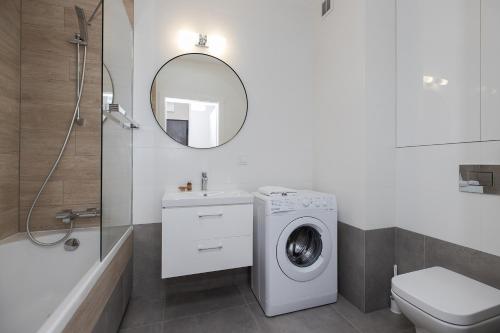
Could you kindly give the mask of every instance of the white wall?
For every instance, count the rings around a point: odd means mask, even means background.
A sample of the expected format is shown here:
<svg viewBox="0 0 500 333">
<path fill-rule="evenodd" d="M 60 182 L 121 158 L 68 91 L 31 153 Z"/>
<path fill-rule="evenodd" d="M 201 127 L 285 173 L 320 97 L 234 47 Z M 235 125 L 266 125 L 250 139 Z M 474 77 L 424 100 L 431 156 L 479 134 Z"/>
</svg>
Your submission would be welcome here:
<svg viewBox="0 0 500 333">
<path fill-rule="evenodd" d="M 405 63 L 418 64 L 417 72 L 411 74 L 405 70 L 397 76 L 405 82 L 419 82 L 419 89 L 399 89 L 398 104 L 398 141 L 401 145 L 420 143 L 437 143 L 500 138 L 500 133 L 498 99 L 500 64 L 498 57 L 500 44 L 496 38 L 500 8 L 497 1 L 456 1 L 448 0 L 415 2 L 407 0 L 399 0 L 404 33 L 421 29 L 416 35 L 428 36 L 409 44 L 404 36 L 399 40 L 402 45 L 398 46 L 398 62 L 403 68 Z M 396 177 L 397 187 L 396 214 L 397 225 L 403 228 L 500 256 L 500 196 L 463 193 L 458 190 L 459 164 L 500 164 L 500 142 L 471 143 L 397 149 Z M 413 107 L 419 104 L 412 94 L 423 89 L 419 69 L 449 79 L 449 85 L 424 96 L 420 101 L 427 106 L 419 111 Z M 406 25 L 411 19 L 413 26 Z M 435 49 L 437 54 L 428 52 Z M 481 93 L 482 103 L 478 100 Z M 482 59 L 480 72 L 480 54 Z M 454 105 L 459 100 L 461 105 Z"/>
<path fill-rule="evenodd" d="M 134 223 L 158 222 L 160 218 L 160 200 L 162 193 L 189 179 L 198 187 L 201 169 L 208 171 L 210 186 L 235 187 L 252 190 L 261 185 L 273 183 L 296 187 L 309 187 L 334 193 L 338 196 L 340 221 L 365 229 L 396 226 L 494 254 L 500 255 L 499 233 L 500 197 L 458 192 L 458 165 L 466 163 L 500 164 L 500 142 L 460 144 L 396 149 L 395 97 L 395 0 L 335 0 L 335 10 L 325 19 L 318 18 L 317 4 L 306 1 L 264 1 L 237 3 L 219 0 L 212 5 L 220 10 L 208 10 L 206 2 L 171 4 L 159 0 L 136 3 L 135 106 L 136 117 L 143 127 L 135 133 L 134 190 Z M 178 54 L 175 43 L 175 34 L 180 29 L 221 33 L 228 39 L 228 48 L 222 59 L 233 66 L 243 79 L 249 94 L 250 109 L 246 125 L 235 139 L 221 148 L 209 150 L 195 150 L 182 147 L 171 141 L 156 125 L 149 107 L 149 87 L 156 70 L 168 59 Z M 249 166 L 238 166 L 240 154 L 248 159 Z"/>
<path fill-rule="evenodd" d="M 481 46 L 482 50 L 481 55 L 481 78 L 482 82 L 481 119 L 481 136 L 483 140 L 500 140 L 500 45 L 498 35 L 498 31 L 500 31 L 500 1 L 496 0 L 481 0 L 481 39 Z"/>
<path fill-rule="evenodd" d="M 104 10 L 105 16 L 103 30 L 103 45 L 106 45 L 103 49 L 103 61 L 108 70 L 113 83 L 114 94 L 114 98 L 113 102 L 118 104 L 132 116 L 132 93 L 133 71 L 133 44 L 134 46 L 133 36 L 134 32 L 122 0 L 108 0 L 104 2 Z M 114 13 L 108 15 L 105 13 Z"/>
<path fill-rule="evenodd" d="M 178 1 L 144 0 L 135 2 L 134 118 L 142 125 L 134 134 L 134 224 L 160 222 L 161 198 L 165 191 L 174 190 L 182 183 L 192 179 L 194 188 L 200 187 L 201 171 L 208 171 L 209 188 L 222 187 L 252 190 L 267 184 L 277 184 L 299 188 L 312 187 L 312 131 L 311 118 L 313 94 L 313 17 L 318 11 L 318 3 L 304 0 L 248 1 L 215 0 Z M 227 43 L 226 51 L 219 57 L 234 68 L 245 84 L 249 100 L 249 110 L 245 126 L 236 138 L 220 148 L 205 150 L 186 148 L 174 142 L 157 126 L 149 105 L 149 90 L 156 71 L 169 59 L 182 53 L 177 44 L 178 30 L 188 30 L 225 36 Z M 239 165 L 240 156 L 249 161 L 247 166 Z"/>
<path fill-rule="evenodd" d="M 486 142 L 482 143 L 474 143 L 407 148 L 397 149 L 397 219 L 399 227 L 493 254 L 500 255 L 500 243 L 498 239 L 500 232 L 500 196 L 463 193 L 458 191 L 458 168 L 460 164 L 500 164 L 500 142 Z"/>
<path fill-rule="evenodd" d="M 395 0 L 373 1 L 365 0 L 336 0 L 334 12 L 325 19 L 316 21 L 316 51 L 315 84 L 316 92 L 315 153 L 313 182 L 315 188 L 337 194 L 339 205 L 339 220 L 364 229 L 370 229 L 388 226 L 396 226 L 500 256 L 500 196 L 478 195 L 458 192 L 458 168 L 460 164 L 500 164 L 500 142 L 458 144 L 396 149 L 395 100 Z M 486 87 L 490 93 L 497 88 L 493 78 Z M 496 66 L 488 55 L 483 54 L 489 61 L 488 66 Z M 488 44 L 488 48 L 495 53 L 496 47 Z M 495 115 L 488 110 L 488 114 L 492 119 Z"/>
<path fill-rule="evenodd" d="M 395 54 L 394 33 L 395 29 L 394 0 L 380 0 L 375 3 L 369 0 L 336 0 L 333 12 L 325 18 L 316 18 L 315 100 L 317 113 L 314 130 L 315 134 L 314 187 L 319 190 L 336 193 L 339 205 L 339 221 L 365 229 L 369 229 L 394 225 L 394 170 L 395 162 L 394 147 L 395 85 L 394 58 Z"/>
<path fill-rule="evenodd" d="M 396 27 L 395 14 L 395 0 L 365 0 L 366 10 L 366 68 L 366 99 L 365 103 L 366 113 L 366 128 L 367 178 L 366 205 L 367 209 L 366 228 L 370 229 L 395 226 L 395 191 L 396 187 L 395 172 L 395 130 L 396 122 L 395 115 L 396 111 L 395 98 L 396 94 L 395 69 L 395 31 Z"/>
</svg>

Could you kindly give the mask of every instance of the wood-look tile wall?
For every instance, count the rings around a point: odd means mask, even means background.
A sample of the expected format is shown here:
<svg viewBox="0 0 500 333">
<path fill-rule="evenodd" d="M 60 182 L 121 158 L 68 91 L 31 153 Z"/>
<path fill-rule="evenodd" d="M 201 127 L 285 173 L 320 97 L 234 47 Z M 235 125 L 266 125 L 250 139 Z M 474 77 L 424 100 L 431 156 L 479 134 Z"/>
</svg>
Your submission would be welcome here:
<svg viewBox="0 0 500 333">
<path fill-rule="evenodd" d="M 74 9 L 75 4 L 82 7 L 89 18 L 99 1 L 95 0 L 22 0 L 21 75 L 20 132 L 20 206 L 19 231 L 25 230 L 25 221 L 28 210 L 44 178 L 49 171 L 62 145 L 74 111 L 76 96 L 76 50 L 74 45 L 68 42 L 79 29 Z M 89 40 L 86 77 L 81 106 L 81 114 L 85 121 L 84 127 L 76 124 L 61 162 L 42 195 L 32 215 L 32 229 L 49 229 L 66 228 L 64 224 L 54 218 L 56 212 L 65 209 L 82 209 L 100 206 L 100 187 L 101 65 L 101 37 L 102 26 L 100 10 L 89 28 Z M 99 224 L 99 219 L 78 219 L 75 224 L 80 227 Z"/>
<path fill-rule="evenodd" d="M 20 90 L 20 52 L 21 30 L 21 18 L 20 14 L 21 0 L 1 0 L 0 5 L 0 125 L 0 240 L 18 231 L 19 209 L 19 124 Z"/>
</svg>

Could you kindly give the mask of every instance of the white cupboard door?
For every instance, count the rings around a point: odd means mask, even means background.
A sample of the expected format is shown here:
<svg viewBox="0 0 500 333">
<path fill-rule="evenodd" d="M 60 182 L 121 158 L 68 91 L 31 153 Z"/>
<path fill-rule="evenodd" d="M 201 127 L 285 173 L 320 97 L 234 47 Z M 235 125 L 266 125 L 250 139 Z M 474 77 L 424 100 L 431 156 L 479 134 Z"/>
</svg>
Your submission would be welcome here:
<svg viewBox="0 0 500 333">
<path fill-rule="evenodd" d="M 481 42 L 482 51 L 482 113 L 481 117 L 482 121 L 482 141 L 493 140 L 500 140 L 500 0 L 482 0 L 482 12 L 481 16 L 482 28 L 482 44 Z"/>
<path fill-rule="evenodd" d="M 481 35 L 480 12 L 481 4 L 479 0 L 397 0 L 397 145 L 400 147 L 478 141 L 481 139 L 481 99 L 480 88 L 481 84 L 480 45 Z"/>
<path fill-rule="evenodd" d="M 253 205 L 228 205 L 226 206 L 210 206 L 190 207 L 168 208 L 163 210 L 163 217 L 164 225 L 169 231 L 169 237 L 180 238 L 193 240 L 250 235 L 252 234 L 253 214 Z"/>
<path fill-rule="evenodd" d="M 253 261 L 252 252 L 252 236 L 240 236 L 242 237 L 221 238 L 202 240 L 185 240 L 180 238 L 174 239 L 169 239 L 169 243 L 164 244 L 164 252 L 162 258 L 162 278 L 167 278 L 230 269 L 242 267 L 252 266 Z"/>
</svg>

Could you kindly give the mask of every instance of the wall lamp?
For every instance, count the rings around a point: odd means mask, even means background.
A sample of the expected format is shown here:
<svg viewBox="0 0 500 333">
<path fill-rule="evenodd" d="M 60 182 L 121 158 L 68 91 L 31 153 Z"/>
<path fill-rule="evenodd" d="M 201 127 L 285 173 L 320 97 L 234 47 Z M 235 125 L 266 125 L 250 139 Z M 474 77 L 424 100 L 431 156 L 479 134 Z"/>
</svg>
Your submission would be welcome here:
<svg viewBox="0 0 500 333">
<path fill-rule="evenodd" d="M 186 52 L 193 52 L 197 48 L 201 48 L 208 49 L 208 52 L 217 55 L 223 53 L 226 47 L 226 39 L 220 35 L 214 34 L 208 35 L 203 33 L 199 33 L 183 30 L 178 32 L 178 44 L 181 49 Z"/>
</svg>

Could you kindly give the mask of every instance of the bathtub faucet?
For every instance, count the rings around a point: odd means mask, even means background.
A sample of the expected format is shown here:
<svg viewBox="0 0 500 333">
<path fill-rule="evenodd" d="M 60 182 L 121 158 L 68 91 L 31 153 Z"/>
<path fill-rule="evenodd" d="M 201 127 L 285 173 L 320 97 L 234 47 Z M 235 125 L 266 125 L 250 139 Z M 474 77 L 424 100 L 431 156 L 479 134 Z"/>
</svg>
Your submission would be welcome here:
<svg viewBox="0 0 500 333">
<path fill-rule="evenodd" d="M 100 210 L 97 208 L 89 208 L 85 210 L 64 210 L 57 213 L 56 214 L 56 219 L 62 220 L 63 223 L 67 224 L 71 222 L 73 220 L 77 218 L 89 218 L 96 217 L 100 216 Z"/>
</svg>

